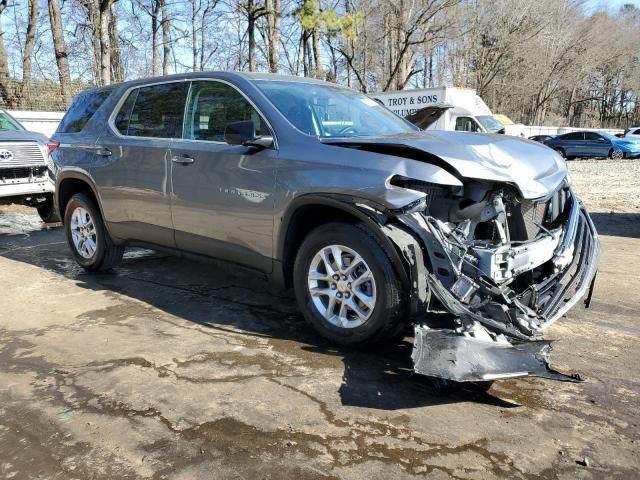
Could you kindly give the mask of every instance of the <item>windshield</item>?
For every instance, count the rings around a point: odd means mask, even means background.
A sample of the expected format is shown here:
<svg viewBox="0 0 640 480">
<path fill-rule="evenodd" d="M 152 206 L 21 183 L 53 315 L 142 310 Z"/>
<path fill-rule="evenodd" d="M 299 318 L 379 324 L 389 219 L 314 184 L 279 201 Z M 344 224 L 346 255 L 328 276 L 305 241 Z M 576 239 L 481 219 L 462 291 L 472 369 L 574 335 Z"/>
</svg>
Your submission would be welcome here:
<svg viewBox="0 0 640 480">
<path fill-rule="evenodd" d="M 631 141 L 631 139 L 627 139 L 616 137 L 616 136 L 609 133 L 603 132 L 598 132 L 598 134 L 607 139 L 611 141 L 623 142 L 627 141 L 627 142 Z"/>
<path fill-rule="evenodd" d="M 7 113 L 0 111 L 0 130 L 24 131 L 25 129 L 19 122 Z"/>
<path fill-rule="evenodd" d="M 255 80 L 255 84 L 284 116 L 300 131 L 310 135 L 322 137 L 347 137 L 389 135 L 417 131 L 417 128 L 384 107 L 374 100 L 360 93 L 344 88 L 309 83 L 266 80 Z"/>
<path fill-rule="evenodd" d="M 497 119 L 490 115 L 481 115 L 476 117 L 478 120 L 489 133 L 496 133 L 505 128 Z"/>
</svg>

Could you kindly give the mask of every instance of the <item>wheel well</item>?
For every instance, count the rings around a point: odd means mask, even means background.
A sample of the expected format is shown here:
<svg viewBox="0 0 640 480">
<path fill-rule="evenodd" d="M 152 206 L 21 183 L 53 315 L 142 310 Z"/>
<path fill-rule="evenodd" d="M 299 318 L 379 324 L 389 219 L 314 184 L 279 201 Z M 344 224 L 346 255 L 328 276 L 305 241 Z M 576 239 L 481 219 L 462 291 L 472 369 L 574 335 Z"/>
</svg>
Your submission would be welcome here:
<svg viewBox="0 0 640 480">
<path fill-rule="evenodd" d="M 285 287 L 291 287 L 293 283 L 293 266 L 298 249 L 308 234 L 314 229 L 324 224 L 334 222 L 341 222 L 353 224 L 368 223 L 363 213 L 361 216 L 333 206 L 320 204 L 309 204 L 298 207 L 286 225 L 287 230 L 281 252 L 281 257 Z M 392 262 L 398 274 L 403 282 L 408 282 L 408 272 L 395 247 L 385 235 L 378 229 L 372 227 L 371 232 L 384 244 L 388 244 Z"/>
<path fill-rule="evenodd" d="M 354 215 L 335 207 L 324 205 L 311 204 L 302 206 L 297 209 L 288 222 L 286 234 L 282 251 L 282 260 L 285 285 L 288 287 L 292 287 L 293 266 L 298 249 L 309 232 L 323 224 L 331 222 L 342 222 L 354 224 L 358 223 L 360 219 Z"/>
<path fill-rule="evenodd" d="M 58 207 L 62 221 L 64 222 L 64 216 L 67 204 L 73 195 L 77 193 L 83 193 L 91 198 L 98 204 L 97 199 L 90 185 L 86 182 L 80 179 L 74 178 L 69 178 L 64 180 L 59 184 L 57 193 Z"/>
</svg>

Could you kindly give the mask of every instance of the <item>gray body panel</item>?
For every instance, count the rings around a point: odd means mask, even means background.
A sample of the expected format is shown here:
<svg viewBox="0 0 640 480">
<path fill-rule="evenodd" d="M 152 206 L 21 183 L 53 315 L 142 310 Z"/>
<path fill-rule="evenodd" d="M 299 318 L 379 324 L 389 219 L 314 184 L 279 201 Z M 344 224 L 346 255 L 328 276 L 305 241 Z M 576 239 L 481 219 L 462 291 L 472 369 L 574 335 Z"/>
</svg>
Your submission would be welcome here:
<svg viewBox="0 0 640 480">
<path fill-rule="evenodd" d="M 514 184 L 525 198 L 543 197 L 557 187 L 566 175 L 566 167 L 558 155 L 538 143 L 503 136 L 445 132 L 416 132 L 412 134 L 381 137 L 337 138 L 330 140 L 341 145 L 332 145 L 298 131 L 251 82 L 255 79 L 324 83 L 315 80 L 257 74 L 207 72 L 146 79 L 110 87 L 115 91 L 98 110 L 83 131 L 83 144 L 64 144 L 65 135 L 56 133 L 53 138 L 64 142 L 53 158 L 64 158 L 59 167 L 62 180 L 66 168 L 80 168 L 95 185 L 109 230 L 119 240 L 138 240 L 233 260 L 268 271 L 272 270 L 270 259 L 280 260 L 277 247 L 282 241 L 286 225 L 281 224 L 295 200 L 305 195 L 342 194 L 387 208 L 399 208 L 421 198 L 423 194 L 389 185 L 389 179 L 397 175 L 443 185 L 461 185 L 464 177 Z M 198 79 L 221 80 L 233 85 L 251 101 L 272 127 L 276 140 L 276 148 L 263 150 L 231 146 L 220 143 L 174 139 L 120 137 L 107 122 L 124 93 L 133 87 L 163 82 L 189 81 Z M 438 158 L 442 164 L 344 147 L 365 143 L 371 145 L 402 145 Z M 172 156 L 198 157 L 194 163 L 186 166 L 171 161 Z M 96 153 L 99 148 L 109 148 L 112 156 L 102 157 Z"/>
<path fill-rule="evenodd" d="M 269 273 L 277 280 L 292 283 L 292 265 L 311 229 L 346 218 L 369 225 L 369 234 L 379 241 L 407 295 L 409 316 L 417 320 L 414 360 L 416 372 L 460 381 L 485 380 L 525 375 L 574 380 L 548 368 L 549 343 L 529 343 L 587 293 L 589 304 L 600 254 L 597 232 L 584 208 L 571 189 L 564 160 L 551 149 L 536 142 L 501 135 L 417 131 L 408 123 L 394 130 L 408 133 L 384 136 L 316 137 L 301 133 L 265 96 L 252 80 L 307 82 L 310 88 L 323 82 L 257 74 L 206 73 L 164 77 L 108 87 L 114 90 L 79 134 L 55 134 L 61 145 L 53 154 L 59 192 L 73 192 L 74 181 L 86 181 L 96 196 L 109 233 L 116 243 L 139 243 L 231 261 Z M 119 127 L 124 132 L 181 138 L 148 138 L 123 136 L 113 123 L 126 94 L 135 87 L 160 84 L 136 112 L 136 103 Z M 436 331 L 430 323 L 431 295 L 453 316 L 447 329 Z M 191 88 L 194 80 L 218 80 L 228 86 L 205 90 L 215 100 L 199 104 L 203 89 Z M 182 107 L 176 96 L 156 92 L 183 92 L 189 91 Z M 299 110 L 297 106 L 288 112 L 293 119 Z M 163 85 L 179 81 L 181 88 Z"/>
</svg>

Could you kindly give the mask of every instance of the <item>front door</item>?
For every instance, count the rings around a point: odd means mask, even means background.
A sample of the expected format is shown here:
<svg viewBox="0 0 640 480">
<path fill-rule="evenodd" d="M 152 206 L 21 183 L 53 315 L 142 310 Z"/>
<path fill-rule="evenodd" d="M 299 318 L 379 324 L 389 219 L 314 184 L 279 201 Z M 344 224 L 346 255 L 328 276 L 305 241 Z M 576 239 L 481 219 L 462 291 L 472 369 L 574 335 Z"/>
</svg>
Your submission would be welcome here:
<svg viewBox="0 0 640 480">
<path fill-rule="evenodd" d="M 113 234 L 119 238 L 140 240 L 163 246 L 175 246 L 170 204 L 170 183 L 169 148 L 173 139 L 181 135 L 183 115 L 189 83 L 182 81 L 138 87 L 131 90 L 119 109 L 113 123 L 116 132 L 109 130 L 98 140 L 97 149 L 105 160 L 105 169 L 95 169 L 96 180 L 100 188 L 105 217 Z"/>
<path fill-rule="evenodd" d="M 212 80 L 192 81 L 185 117 L 183 139 L 172 144 L 170 156 L 172 187 L 171 204 L 176 243 L 180 249 L 216 257 L 268 271 L 272 269 L 275 173 L 276 150 L 226 144 L 224 140 L 225 126 L 235 122 L 253 120 L 258 135 L 273 135 L 264 119 L 239 91 L 227 83 Z"/>
<path fill-rule="evenodd" d="M 585 156 L 602 157 L 607 157 L 611 148 L 611 142 L 605 138 L 598 134 L 594 132 L 585 132 Z"/>
<path fill-rule="evenodd" d="M 478 132 L 482 132 L 483 130 L 482 128 L 474 118 L 467 116 L 458 116 L 455 120 L 455 131 Z"/>
</svg>

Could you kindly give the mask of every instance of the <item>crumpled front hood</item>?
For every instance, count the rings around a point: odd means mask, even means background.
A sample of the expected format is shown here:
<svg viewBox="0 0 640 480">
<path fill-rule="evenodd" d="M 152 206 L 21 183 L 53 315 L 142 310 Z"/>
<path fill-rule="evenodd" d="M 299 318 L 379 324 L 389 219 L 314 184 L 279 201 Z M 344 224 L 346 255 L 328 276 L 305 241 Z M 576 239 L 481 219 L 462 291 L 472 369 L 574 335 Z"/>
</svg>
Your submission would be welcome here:
<svg viewBox="0 0 640 480">
<path fill-rule="evenodd" d="M 524 198 L 530 199 L 542 197 L 554 191 L 567 175 L 566 163 L 557 153 L 540 143 L 504 135 L 475 134 L 463 132 L 430 131 L 375 137 L 364 137 L 325 139 L 323 141 L 330 144 L 404 146 L 431 154 L 441 159 L 454 169 L 462 178 L 477 179 L 511 183 L 518 187 Z"/>
</svg>

